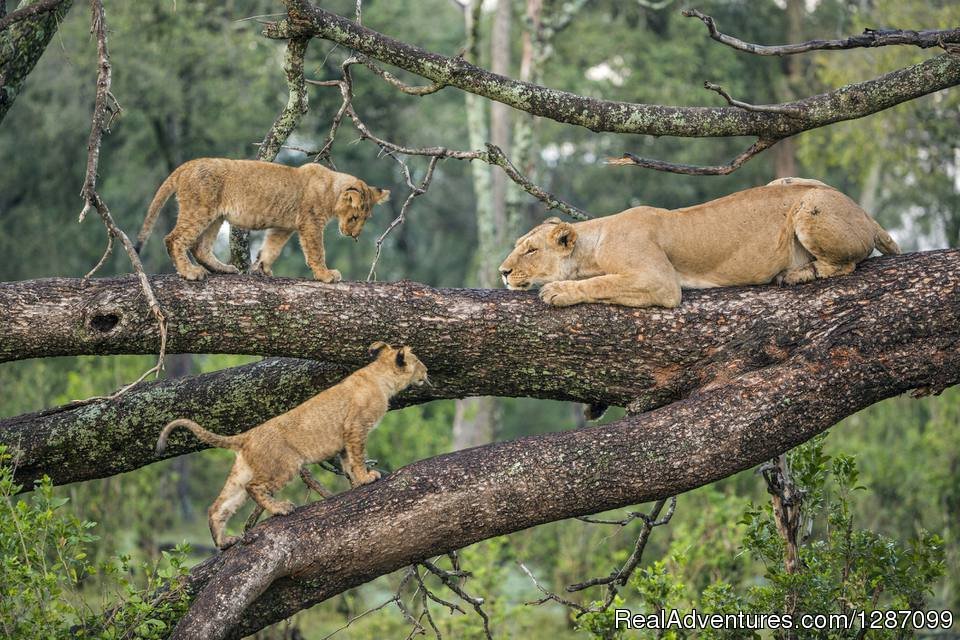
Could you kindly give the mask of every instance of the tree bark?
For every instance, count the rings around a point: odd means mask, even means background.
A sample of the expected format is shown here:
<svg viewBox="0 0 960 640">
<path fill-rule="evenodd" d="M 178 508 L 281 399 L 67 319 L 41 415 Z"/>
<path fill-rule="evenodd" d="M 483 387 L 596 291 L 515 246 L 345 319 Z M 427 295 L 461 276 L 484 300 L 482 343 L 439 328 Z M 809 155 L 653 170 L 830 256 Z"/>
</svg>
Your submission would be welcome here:
<svg viewBox="0 0 960 640">
<path fill-rule="evenodd" d="M 545 306 L 534 293 L 481 290 L 440 290 L 410 283 L 326 285 L 312 281 L 224 276 L 193 284 L 174 276 L 154 276 L 151 281 L 170 320 L 168 348 L 173 352 L 223 352 L 310 357 L 322 361 L 271 360 L 203 376 L 140 386 L 117 398 L 0 420 L 0 442 L 21 449 L 18 480 L 28 482 L 46 472 L 59 483 L 112 475 L 154 462 L 153 443 L 163 424 L 176 417 L 190 417 L 216 432 L 236 433 L 284 411 L 366 362 L 366 346 L 379 339 L 410 344 L 429 367 L 433 386 L 399 396 L 397 406 L 438 398 L 459 398 L 479 395 L 524 396 L 627 406 L 633 412 L 646 411 L 788 360 L 799 347 L 837 331 L 854 342 L 870 331 L 892 342 L 924 322 L 942 337 L 958 338 L 960 251 L 950 250 L 868 260 L 854 274 L 793 288 L 766 286 L 686 292 L 680 309 L 635 309 L 605 305 L 583 305 L 562 309 Z M 142 300 L 135 278 L 93 280 L 53 279 L 0 284 L 0 360 L 65 354 L 153 353 L 158 345 L 157 329 Z M 203 448 L 193 438 L 172 439 L 169 456 Z"/>
<path fill-rule="evenodd" d="M 239 637 L 396 568 L 486 539 L 547 522 L 668 497 L 715 481 L 781 454 L 876 401 L 916 388 L 940 389 L 960 382 L 960 279 L 957 251 L 873 262 L 866 272 L 818 287 L 792 290 L 800 298 L 793 305 L 778 288 L 710 292 L 731 314 L 713 319 L 713 329 L 750 361 L 755 344 L 768 353 L 765 364 L 754 362 L 752 371 L 719 377 L 684 399 L 654 411 L 627 417 L 613 424 L 522 438 L 419 461 L 373 484 L 302 508 L 287 517 L 272 518 L 253 530 L 247 541 L 195 568 L 187 588 L 198 595 L 173 638 Z M 738 297 L 762 290 L 762 307 L 755 298 L 749 317 L 736 312 Z M 684 340 L 696 341 L 693 317 L 673 317 L 659 327 L 685 321 Z M 657 335 L 655 341 L 664 347 L 680 338 Z M 952 265 L 937 269 L 935 262 L 946 258 Z M 683 369 L 704 365 L 683 361 Z M 744 321 L 753 330 L 739 333 Z"/>
<path fill-rule="evenodd" d="M 490 72 L 462 59 L 442 56 L 366 28 L 302 0 L 288 0 L 290 18 L 267 28 L 265 32 L 269 37 L 286 38 L 305 35 L 323 38 L 433 81 L 455 87 L 536 115 L 599 132 L 608 132 L 695 137 L 755 136 L 770 139 L 778 139 L 837 122 L 859 118 L 960 83 L 960 56 L 947 53 L 864 82 L 848 85 L 830 92 L 806 98 L 787 105 L 796 108 L 803 117 L 770 111 L 754 111 L 733 107 L 676 107 L 630 103 L 591 98 L 515 80 Z"/>
<path fill-rule="evenodd" d="M 57 2 L 39 0 L 23 8 L 28 10 L 35 5 L 44 9 L 0 29 L 0 121 L 2 121 L 17 97 L 21 92 L 26 79 L 40 58 L 74 1 L 64 0 Z M 14 18 L 14 12 L 5 17 L 9 19 Z"/>
</svg>

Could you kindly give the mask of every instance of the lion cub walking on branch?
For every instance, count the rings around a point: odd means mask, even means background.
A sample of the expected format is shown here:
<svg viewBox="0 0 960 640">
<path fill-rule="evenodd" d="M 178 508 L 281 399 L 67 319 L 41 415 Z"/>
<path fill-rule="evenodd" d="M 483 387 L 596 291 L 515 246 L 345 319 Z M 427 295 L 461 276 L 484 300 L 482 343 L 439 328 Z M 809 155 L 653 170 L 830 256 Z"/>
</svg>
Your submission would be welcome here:
<svg viewBox="0 0 960 640">
<path fill-rule="evenodd" d="M 208 272 L 239 273 L 235 267 L 222 263 L 213 253 L 212 248 L 223 221 L 240 228 L 256 230 L 267 229 L 265 240 L 253 268 L 255 272 L 272 275 L 271 266 L 292 234 L 298 232 L 307 263 L 316 279 L 327 283 L 341 281 L 341 272 L 326 267 L 324 248 L 324 227 L 334 217 L 338 217 L 340 234 L 356 239 L 361 232 L 373 206 L 388 200 L 390 191 L 369 186 L 358 178 L 312 163 L 295 168 L 269 162 L 215 158 L 202 158 L 186 162 L 175 170 L 161 185 L 151 203 L 136 244 L 138 252 L 150 234 L 162 207 L 173 193 L 177 193 L 179 212 L 175 227 L 165 239 L 167 250 L 179 274 L 189 280 L 201 280 Z M 192 253 L 198 264 L 190 262 L 188 251 Z"/>
<path fill-rule="evenodd" d="M 849 273 L 876 249 L 885 254 L 896 254 L 901 251 L 889 234 L 849 197 L 818 180 L 785 177 L 761 187 L 748 189 L 699 205 L 672 211 L 642 205 L 611 216 L 570 224 L 552 217 L 517 240 L 515 248 L 498 269 L 509 289 L 526 289 L 541 284 L 540 297 L 547 303 L 558 306 L 600 302 L 637 307 L 677 307 L 681 302 L 681 290 L 772 283 L 792 285 Z"/>
<path fill-rule="evenodd" d="M 373 482 L 380 478 L 379 471 L 366 469 L 365 448 L 368 434 L 386 414 L 390 398 L 412 384 L 421 384 L 427 380 L 427 369 L 408 346 L 394 347 L 376 341 L 369 347 L 375 361 L 355 372 L 336 385 L 322 392 L 287 412 L 236 436 L 222 436 L 206 430 L 187 418 L 174 420 L 164 427 L 157 442 L 158 454 L 165 449 L 169 433 L 179 427 L 187 428 L 200 440 L 212 446 L 237 450 L 237 457 L 220 495 L 208 510 L 210 531 L 217 547 L 223 549 L 235 543 L 238 537 L 223 535 L 227 521 L 244 503 L 248 494 L 261 507 L 273 515 L 286 515 L 296 508 L 290 501 L 277 501 L 272 495 L 284 486 L 299 472 L 310 487 L 323 494 L 323 488 L 315 487 L 304 465 L 329 459 L 339 454 L 343 468 L 354 487 Z"/>
</svg>

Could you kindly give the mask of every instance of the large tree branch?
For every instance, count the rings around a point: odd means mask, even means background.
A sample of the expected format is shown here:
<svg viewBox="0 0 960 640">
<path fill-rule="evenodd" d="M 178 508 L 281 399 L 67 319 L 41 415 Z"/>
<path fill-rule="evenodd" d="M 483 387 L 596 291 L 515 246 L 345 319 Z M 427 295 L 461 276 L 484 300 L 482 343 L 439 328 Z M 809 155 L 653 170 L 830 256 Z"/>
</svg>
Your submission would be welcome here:
<svg viewBox="0 0 960 640">
<path fill-rule="evenodd" d="M 73 0 L 40 0 L 10 13 L 0 20 L 0 121 L 2 121 L 22 89 L 25 81 L 46 48 L 72 4 Z"/>
<path fill-rule="evenodd" d="M 815 329 L 795 306 L 772 323 L 782 341 L 770 347 L 770 362 L 744 374 L 720 380 L 690 397 L 649 413 L 627 417 L 613 424 L 524 438 L 419 461 L 372 485 L 301 508 L 288 517 L 272 518 L 252 531 L 247 541 L 195 568 L 187 586 L 197 597 L 173 638 L 217 638 L 241 636 L 394 569 L 485 539 L 551 521 L 668 497 L 709 483 L 777 456 L 873 402 L 930 383 L 939 388 L 960 383 L 960 278 L 953 251 L 951 270 L 910 268 L 904 263 L 882 262 L 863 277 L 879 286 L 854 293 L 848 287 L 858 276 L 834 282 L 833 294 L 818 303 L 814 287 L 801 296 L 824 317 Z M 770 314 L 779 315 L 776 308 L 753 314 L 753 327 L 763 335 L 771 327 Z M 723 291 L 718 296 L 734 307 L 734 297 Z"/>
<path fill-rule="evenodd" d="M 204 376 L 137 387 L 120 398 L 0 420 L 0 441 L 21 449 L 18 481 L 27 483 L 46 472 L 60 483 L 111 475 L 157 461 L 152 444 L 165 422 L 186 415 L 216 431 L 234 434 L 288 408 L 366 361 L 366 346 L 379 339 L 412 344 L 428 366 L 435 386 L 399 397 L 397 406 L 433 399 L 479 395 L 524 396 L 624 405 L 636 412 L 652 409 L 757 369 L 785 361 L 795 349 L 824 332 L 836 331 L 836 322 L 862 323 L 865 314 L 888 318 L 892 335 L 895 323 L 910 321 L 897 296 L 905 291 L 919 299 L 942 287 L 943 308 L 928 310 L 947 334 L 955 333 L 956 282 L 960 279 L 960 251 L 940 251 L 867 261 L 852 275 L 794 288 L 767 286 L 686 293 L 680 309 L 634 309 L 605 305 L 583 305 L 562 310 L 546 306 L 532 293 L 483 290 L 440 290 L 412 283 L 327 285 L 310 281 L 224 276 L 193 284 L 172 276 L 154 276 L 153 287 L 170 316 L 170 349 L 175 352 L 231 352 L 316 358 L 327 365 L 304 361 L 268 361 Z M 70 354 L 153 353 L 159 337 L 133 278 L 86 281 L 54 279 L 0 285 L 0 359 Z M 168 453 L 177 455 L 202 448 L 192 437 L 174 440 Z"/>
<path fill-rule="evenodd" d="M 780 106 L 804 114 L 800 119 L 781 112 L 745 110 L 733 107 L 676 107 L 630 103 L 592 98 L 516 80 L 489 72 L 461 58 L 443 56 L 397 40 L 315 6 L 303 0 L 289 2 L 291 18 L 275 25 L 269 25 L 266 32 L 269 37 L 285 38 L 307 35 L 326 39 L 435 82 L 459 88 L 535 115 L 597 131 L 694 137 L 752 136 L 768 139 L 778 139 L 844 120 L 860 118 L 939 90 L 960 84 L 960 56 L 947 53 L 870 80 Z"/>
</svg>

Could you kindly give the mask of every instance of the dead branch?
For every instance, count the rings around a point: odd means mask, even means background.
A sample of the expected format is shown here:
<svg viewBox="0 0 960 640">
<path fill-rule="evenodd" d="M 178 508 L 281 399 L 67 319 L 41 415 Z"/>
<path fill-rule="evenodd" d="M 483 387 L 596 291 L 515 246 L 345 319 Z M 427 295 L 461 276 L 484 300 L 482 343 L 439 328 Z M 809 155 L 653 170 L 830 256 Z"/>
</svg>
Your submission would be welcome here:
<svg viewBox="0 0 960 640">
<path fill-rule="evenodd" d="M 910 45 L 922 48 L 941 47 L 945 44 L 960 44 L 960 28 L 937 30 L 865 29 L 862 34 L 841 39 L 827 40 L 812 40 L 801 43 L 769 46 L 750 43 L 720 32 L 714 19 L 696 9 L 683 9 L 682 16 L 699 18 L 706 26 L 711 38 L 737 50 L 763 56 L 778 56 L 798 54 L 818 50 L 841 50 L 857 48 L 867 48 L 897 45 Z"/>
<path fill-rule="evenodd" d="M 108 241 L 103 256 L 85 278 L 90 278 L 112 253 L 114 238 L 119 239 L 131 262 L 150 311 L 156 321 L 160 338 L 157 363 L 132 383 L 122 388 L 110 398 L 115 398 L 136 385 L 153 373 L 159 374 L 162 369 L 166 347 L 167 331 L 166 319 L 155 295 L 136 250 L 126 234 L 117 226 L 109 210 L 96 190 L 97 172 L 103 134 L 108 131 L 114 119 L 120 112 L 120 106 L 111 92 L 111 68 L 107 43 L 106 18 L 101 0 L 91 0 L 92 23 L 91 30 L 97 41 L 98 63 L 97 89 L 88 146 L 88 154 L 85 178 L 81 193 L 85 203 L 78 220 L 82 223 L 87 213 L 92 209 L 97 212 L 106 228 Z"/>
<path fill-rule="evenodd" d="M 765 139 L 761 138 L 727 164 L 723 165 L 705 166 L 674 163 L 640 157 L 628 152 L 619 158 L 607 158 L 606 163 L 610 165 L 627 166 L 635 166 L 668 172 L 689 175 L 727 175 L 735 171 L 751 158 L 774 145 L 780 139 Z"/>
</svg>

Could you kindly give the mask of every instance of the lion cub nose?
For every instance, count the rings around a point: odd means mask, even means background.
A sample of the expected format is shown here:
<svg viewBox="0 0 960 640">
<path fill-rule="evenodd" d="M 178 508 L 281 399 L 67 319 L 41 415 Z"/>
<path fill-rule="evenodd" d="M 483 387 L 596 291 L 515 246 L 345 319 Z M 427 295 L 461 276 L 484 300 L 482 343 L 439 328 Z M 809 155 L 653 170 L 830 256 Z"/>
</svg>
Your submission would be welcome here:
<svg viewBox="0 0 960 640">
<path fill-rule="evenodd" d="M 503 277 L 507 277 L 512 271 L 511 269 L 502 269 L 501 268 L 500 273 Z"/>
</svg>

